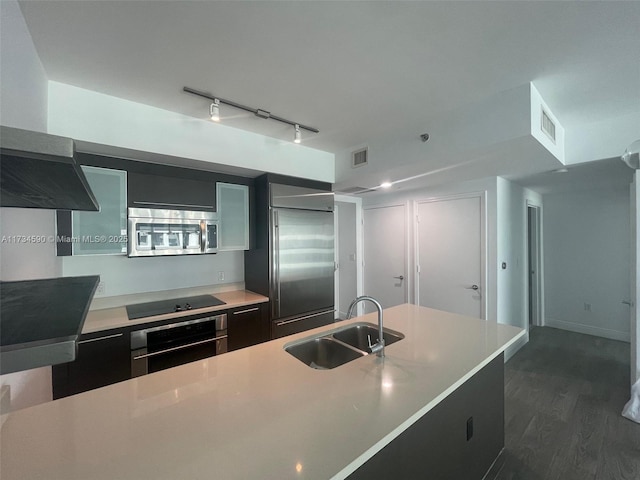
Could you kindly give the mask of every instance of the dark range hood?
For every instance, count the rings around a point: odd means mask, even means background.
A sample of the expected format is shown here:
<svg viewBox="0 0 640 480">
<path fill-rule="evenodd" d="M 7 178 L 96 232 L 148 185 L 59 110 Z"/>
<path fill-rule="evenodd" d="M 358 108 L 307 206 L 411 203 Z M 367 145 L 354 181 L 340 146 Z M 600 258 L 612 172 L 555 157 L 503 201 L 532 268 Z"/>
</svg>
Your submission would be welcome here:
<svg viewBox="0 0 640 480">
<path fill-rule="evenodd" d="M 72 361 L 76 359 L 77 341 L 82 330 L 89 306 L 101 277 L 97 276 L 70 277 L 6 282 L 0 282 L 0 374 L 4 374 Z"/>
<path fill-rule="evenodd" d="M 7 207 L 95 211 L 100 208 L 81 169 L 74 159 L 75 147 L 73 139 L 8 127 L 0 126 L 0 206 Z"/>
</svg>

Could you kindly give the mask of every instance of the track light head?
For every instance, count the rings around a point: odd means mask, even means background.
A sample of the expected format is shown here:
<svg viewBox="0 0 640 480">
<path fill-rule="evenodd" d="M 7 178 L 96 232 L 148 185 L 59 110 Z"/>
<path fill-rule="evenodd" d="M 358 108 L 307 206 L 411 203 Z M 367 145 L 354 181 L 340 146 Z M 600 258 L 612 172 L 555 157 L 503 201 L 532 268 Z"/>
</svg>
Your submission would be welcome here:
<svg viewBox="0 0 640 480">
<path fill-rule="evenodd" d="M 299 144 L 301 143 L 301 136 L 300 127 L 297 123 L 295 126 L 294 141 L 294 143 Z"/>
<path fill-rule="evenodd" d="M 219 122 L 220 120 L 219 101 L 218 99 L 214 99 L 213 103 L 211 103 L 210 108 L 210 116 L 212 121 Z"/>
</svg>

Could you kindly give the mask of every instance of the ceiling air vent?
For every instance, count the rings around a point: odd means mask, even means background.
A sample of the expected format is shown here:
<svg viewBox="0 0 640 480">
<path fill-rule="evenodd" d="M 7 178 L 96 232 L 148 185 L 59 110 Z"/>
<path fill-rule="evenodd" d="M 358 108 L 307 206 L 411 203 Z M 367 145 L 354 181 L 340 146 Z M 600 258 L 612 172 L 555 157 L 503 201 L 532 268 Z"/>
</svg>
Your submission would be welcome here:
<svg viewBox="0 0 640 480">
<path fill-rule="evenodd" d="M 359 167 L 368 164 L 368 149 L 364 148 L 356 151 L 352 153 L 352 168 Z"/>
<path fill-rule="evenodd" d="M 556 127 L 554 122 L 543 108 L 541 112 L 541 130 L 552 140 L 555 145 L 556 142 Z"/>
</svg>

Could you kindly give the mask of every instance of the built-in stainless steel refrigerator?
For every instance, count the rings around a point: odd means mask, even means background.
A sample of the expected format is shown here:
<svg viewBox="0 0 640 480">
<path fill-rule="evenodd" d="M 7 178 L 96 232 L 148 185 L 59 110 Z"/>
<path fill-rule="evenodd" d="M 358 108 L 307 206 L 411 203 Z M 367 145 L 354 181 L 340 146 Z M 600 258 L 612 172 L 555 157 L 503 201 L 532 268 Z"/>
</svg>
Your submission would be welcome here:
<svg viewBox="0 0 640 480">
<path fill-rule="evenodd" d="M 306 330 L 333 322 L 335 318 L 334 309 L 334 201 L 332 192 L 268 182 L 268 226 L 264 225 L 262 234 L 268 236 L 268 265 L 263 265 L 265 252 L 260 253 L 260 247 L 245 255 L 245 282 L 247 289 L 260 290 L 251 286 L 262 284 L 256 276 L 260 274 L 261 267 L 268 266 L 268 292 L 272 325 L 272 339 Z"/>
<path fill-rule="evenodd" d="M 270 293 L 274 338 L 334 321 L 334 226 L 333 211 L 334 205 L 332 193 L 285 185 L 271 184 L 270 195 L 271 199 L 270 222 L 271 264 L 271 280 Z"/>
</svg>

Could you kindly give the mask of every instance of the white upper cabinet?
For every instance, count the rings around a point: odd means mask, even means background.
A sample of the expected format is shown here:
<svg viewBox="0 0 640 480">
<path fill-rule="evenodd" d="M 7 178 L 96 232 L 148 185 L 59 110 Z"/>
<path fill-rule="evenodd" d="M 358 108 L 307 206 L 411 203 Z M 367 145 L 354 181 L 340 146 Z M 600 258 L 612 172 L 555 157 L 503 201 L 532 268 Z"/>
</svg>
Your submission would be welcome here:
<svg viewBox="0 0 640 480">
<path fill-rule="evenodd" d="M 219 240 L 218 251 L 245 250 L 249 250 L 249 186 L 224 183 L 216 183 L 217 197 L 217 210 L 219 218 Z"/>
<path fill-rule="evenodd" d="M 85 166 L 81 166 L 83 171 L 100 207 L 98 212 L 72 211 L 72 247 L 73 255 L 117 254 L 125 254 L 127 246 L 127 171 Z"/>
</svg>

